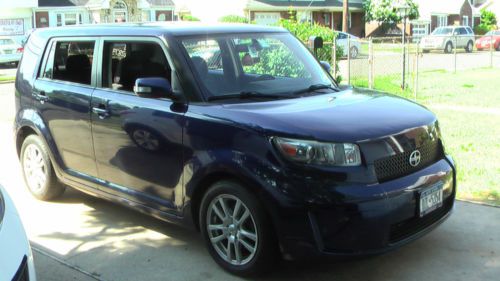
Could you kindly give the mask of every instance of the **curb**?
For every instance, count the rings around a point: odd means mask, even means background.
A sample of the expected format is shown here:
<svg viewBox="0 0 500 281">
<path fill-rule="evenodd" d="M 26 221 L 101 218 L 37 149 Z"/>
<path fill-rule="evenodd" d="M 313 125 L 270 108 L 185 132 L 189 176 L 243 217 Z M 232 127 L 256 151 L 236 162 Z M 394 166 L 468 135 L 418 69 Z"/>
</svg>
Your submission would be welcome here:
<svg viewBox="0 0 500 281">
<path fill-rule="evenodd" d="M 456 199 L 456 201 L 467 202 L 465 203 L 470 203 L 478 205 L 487 206 L 487 207 L 500 208 L 500 206 L 491 204 L 478 201 L 469 200 L 463 199 Z"/>
</svg>

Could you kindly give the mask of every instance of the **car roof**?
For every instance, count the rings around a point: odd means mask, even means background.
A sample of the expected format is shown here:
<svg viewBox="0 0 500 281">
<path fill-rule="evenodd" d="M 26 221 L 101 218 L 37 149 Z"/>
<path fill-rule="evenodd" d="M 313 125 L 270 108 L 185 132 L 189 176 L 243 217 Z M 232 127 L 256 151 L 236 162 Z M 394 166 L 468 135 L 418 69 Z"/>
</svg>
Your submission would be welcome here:
<svg viewBox="0 0 500 281">
<path fill-rule="evenodd" d="M 197 22 L 170 22 L 168 23 L 123 23 L 101 24 L 95 24 L 71 26 L 37 29 L 35 32 L 42 37 L 75 36 L 141 36 L 148 35 L 152 36 L 171 35 L 175 36 L 194 35 L 213 34 L 236 33 L 266 33 L 287 32 L 284 28 L 246 24 L 208 24 Z"/>
</svg>

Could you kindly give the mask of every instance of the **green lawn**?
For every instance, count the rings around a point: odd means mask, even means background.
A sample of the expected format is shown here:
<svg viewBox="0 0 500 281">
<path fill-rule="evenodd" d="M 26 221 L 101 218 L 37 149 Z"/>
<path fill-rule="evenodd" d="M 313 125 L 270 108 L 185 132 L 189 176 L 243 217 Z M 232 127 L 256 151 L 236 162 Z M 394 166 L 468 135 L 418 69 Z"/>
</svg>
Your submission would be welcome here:
<svg viewBox="0 0 500 281">
<path fill-rule="evenodd" d="M 0 75 L 0 83 L 5 82 L 11 82 L 15 80 L 15 76 L 12 76 Z"/>
<path fill-rule="evenodd" d="M 455 73 L 437 71 L 421 73 L 419 77 L 419 89 L 417 97 L 417 101 L 430 108 L 439 118 L 447 152 L 453 156 L 457 163 L 458 173 L 458 198 L 492 204 L 500 206 L 500 79 L 498 79 L 499 69 L 476 69 Z M 400 88 L 400 75 L 391 75 L 377 78 L 374 82 L 375 88 L 413 99 L 414 95 L 412 89 L 402 92 Z M 366 79 L 353 80 L 353 85 L 364 87 L 368 84 Z"/>
</svg>

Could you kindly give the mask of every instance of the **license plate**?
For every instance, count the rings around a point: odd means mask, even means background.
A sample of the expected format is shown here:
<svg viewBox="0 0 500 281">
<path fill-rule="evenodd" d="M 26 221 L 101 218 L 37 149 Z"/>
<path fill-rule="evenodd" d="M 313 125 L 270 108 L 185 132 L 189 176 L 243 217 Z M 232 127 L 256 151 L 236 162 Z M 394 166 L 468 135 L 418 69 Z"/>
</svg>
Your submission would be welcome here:
<svg viewBox="0 0 500 281">
<path fill-rule="evenodd" d="M 12 54 L 13 51 L 11 50 L 4 50 L 4 53 L 7 54 Z"/>
<path fill-rule="evenodd" d="M 429 213 L 442 206 L 443 202 L 443 183 L 439 182 L 426 189 L 420 193 L 420 217 L 421 217 Z"/>
</svg>

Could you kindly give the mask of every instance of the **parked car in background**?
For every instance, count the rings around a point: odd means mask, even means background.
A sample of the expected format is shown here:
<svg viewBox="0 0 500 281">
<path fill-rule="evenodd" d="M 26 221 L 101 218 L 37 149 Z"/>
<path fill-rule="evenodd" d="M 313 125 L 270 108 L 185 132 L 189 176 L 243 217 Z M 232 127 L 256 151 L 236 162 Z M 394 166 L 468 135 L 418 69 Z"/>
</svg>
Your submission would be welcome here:
<svg viewBox="0 0 500 281">
<path fill-rule="evenodd" d="M 440 27 L 434 30 L 430 35 L 423 37 L 421 41 L 420 46 L 424 53 L 428 52 L 432 50 L 441 50 L 447 53 L 451 53 L 454 48 L 464 48 L 466 52 L 473 52 L 474 42 L 475 39 L 473 30 L 468 26 L 447 26 L 445 27 Z"/>
<path fill-rule="evenodd" d="M 489 50 L 491 45 L 491 48 L 497 50 L 495 51 L 500 51 L 500 30 L 496 30 L 494 31 L 490 31 L 480 38 L 475 42 L 477 51 L 478 50 Z"/>
<path fill-rule="evenodd" d="M 35 281 L 36 279 L 32 253 L 30 245 L 22 223 L 13 202 L 4 188 L 0 184 L 0 280 L 25 281 Z"/>
<path fill-rule="evenodd" d="M 360 38 L 356 36 L 343 32 L 338 31 L 337 33 L 336 42 L 336 46 L 342 48 L 343 52 L 343 57 L 347 57 L 348 52 L 346 51 L 350 48 L 350 58 L 357 58 L 361 49 Z"/>
<path fill-rule="evenodd" d="M 12 39 L 8 37 L 0 37 L 0 64 L 10 63 L 14 63 L 17 64 L 21 58 L 23 51 L 23 47 Z"/>
<path fill-rule="evenodd" d="M 237 275 L 254 275 L 270 269 L 280 257 L 302 259 L 307 255 L 330 256 L 350 256 L 381 253 L 395 249 L 426 234 L 450 216 L 454 204 L 456 175 L 453 160 L 445 153 L 436 116 L 426 108 L 408 100 L 379 92 L 339 86 L 327 70 L 327 63 L 320 64 L 302 43 L 285 29 L 252 25 L 181 25 L 135 24 L 78 26 L 40 29 L 30 36 L 16 79 L 16 115 L 15 128 L 16 146 L 27 188 L 38 199 L 49 200 L 61 195 L 67 185 L 96 196 L 120 203 L 167 221 L 185 225 L 200 231 L 211 256 L 224 269 Z"/>
</svg>

